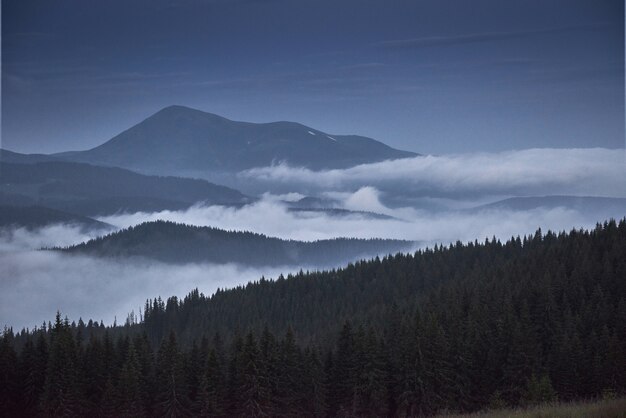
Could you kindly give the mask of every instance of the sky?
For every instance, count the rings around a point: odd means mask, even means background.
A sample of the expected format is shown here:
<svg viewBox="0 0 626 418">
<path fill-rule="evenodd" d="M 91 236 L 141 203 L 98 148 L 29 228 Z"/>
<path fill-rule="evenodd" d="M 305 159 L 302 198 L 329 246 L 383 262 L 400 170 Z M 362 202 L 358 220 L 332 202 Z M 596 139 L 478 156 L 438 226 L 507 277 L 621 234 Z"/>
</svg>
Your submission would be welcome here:
<svg viewBox="0 0 626 418">
<path fill-rule="evenodd" d="M 133 0 L 86 1 L 82 0 L 3 0 L 2 13 L 2 147 L 19 152 L 55 152 L 92 148 L 170 104 L 186 105 L 234 119 L 258 122 L 293 120 L 333 134 L 359 134 L 375 138 L 395 147 L 427 154 L 491 152 L 531 148 L 624 148 L 624 2 L 620 0 L 420 0 Z"/>
</svg>

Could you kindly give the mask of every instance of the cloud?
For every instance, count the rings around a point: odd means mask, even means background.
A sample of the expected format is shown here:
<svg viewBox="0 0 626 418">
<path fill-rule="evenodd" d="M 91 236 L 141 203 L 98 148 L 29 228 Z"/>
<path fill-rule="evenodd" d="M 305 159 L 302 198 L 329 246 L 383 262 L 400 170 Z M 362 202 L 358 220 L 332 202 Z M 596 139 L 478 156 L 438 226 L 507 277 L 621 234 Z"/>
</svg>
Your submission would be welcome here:
<svg viewBox="0 0 626 418">
<path fill-rule="evenodd" d="M 0 253 L 0 326 L 12 326 L 16 329 L 41 325 L 43 321 L 52 320 L 57 309 L 73 320 L 84 319 L 102 320 L 110 325 L 117 316 L 117 322 L 122 324 L 132 309 L 138 314 L 146 299 L 158 296 L 167 297 L 175 295 L 180 297 L 197 287 L 206 294 L 212 294 L 218 288 L 230 287 L 258 279 L 264 274 L 268 277 L 276 277 L 281 271 L 288 272 L 296 268 L 253 269 L 235 265 L 192 264 L 177 266 L 149 261 L 117 261 L 59 254 L 54 252 L 31 251 L 13 253 Z"/>
<path fill-rule="evenodd" d="M 348 195 L 343 205 L 345 209 L 360 211 L 364 211 L 387 214 L 390 211 L 380 202 L 379 195 L 379 191 L 371 186 L 365 186 L 356 191 L 355 193 Z"/>
<path fill-rule="evenodd" d="M 257 269 L 239 265 L 191 264 L 171 265 L 149 260 L 119 260 L 91 258 L 29 249 L 61 243 L 76 243 L 89 237 L 75 233 L 72 227 L 56 226 L 25 234 L 21 231 L 11 237 L 21 237 L 8 242 L 7 235 L 0 236 L 0 326 L 31 327 L 53 318 L 57 309 L 74 320 L 91 318 L 111 323 L 115 317 L 121 323 L 132 309 L 138 313 L 146 298 L 160 296 L 164 298 L 174 295 L 183 296 L 196 287 L 206 294 L 211 294 L 219 287 L 231 287 L 259 279 L 262 275 L 272 277 L 307 266 L 291 266 Z M 380 209 L 396 218 L 373 218 L 363 214 L 333 216 L 318 212 L 291 212 L 286 205 L 274 197 L 267 197 L 254 204 L 238 208 L 215 206 L 197 206 L 185 211 L 125 214 L 107 217 L 108 222 L 123 227 L 154 219 L 166 219 L 197 225 L 209 225 L 231 230 L 250 230 L 284 238 L 310 240 L 342 236 L 396 238 L 420 241 L 422 246 L 497 236 L 503 240 L 515 235 L 532 234 L 538 226 L 544 229 L 568 230 L 574 227 L 592 228 L 598 219 L 591 219 L 573 210 L 562 208 L 521 211 L 496 210 L 482 211 L 422 211 L 411 208 L 389 208 L 380 203 L 378 190 L 371 187 L 360 189 L 353 193 L 337 194 L 338 206 L 356 209 Z"/>
<path fill-rule="evenodd" d="M 289 203 L 304 197 L 301 193 L 265 194 L 257 202 L 239 208 L 197 205 L 182 211 L 118 214 L 100 219 L 121 228 L 152 220 L 163 219 L 189 224 L 211 226 L 229 230 L 247 230 L 283 238 L 309 241 L 336 237 L 391 238 L 419 241 L 422 246 L 459 241 L 465 242 L 495 236 L 503 240 L 516 235 L 532 234 L 538 227 L 560 231 L 575 228 L 592 228 L 598 220 L 596 214 L 562 207 L 521 210 L 497 209 L 463 210 L 478 201 L 495 200 L 494 196 L 564 194 L 626 196 L 626 176 L 623 150 L 590 149 L 584 150 L 537 149 L 493 154 L 473 154 L 446 156 L 431 156 L 365 165 L 342 170 L 314 171 L 282 165 L 251 170 L 241 175 L 243 180 L 256 176 L 268 185 L 279 183 L 295 190 L 316 189 L 334 208 L 383 213 L 390 217 L 379 217 L 357 212 L 290 211 Z M 237 265 L 188 264 L 175 266 L 153 261 L 98 259 L 34 250 L 43 247 L 76 244 L 92 237 L 98 232 L 84 232 L 70 225 L 54 225 L 35 230 L 17 229 L 0 233 L 0 325 L 32 326 L 52 318 L 57 308 L 74 320 L 79 317 L 123 321 L 128 312 L 139 309 L 147 297 L 184 295 L 196 286 L 209 295 L 218 287 L 229 287 L 300 268 L 288 266 L 277 269 L 253 269 Z M 388 205 L 389 196 L 403 194 L 417 196 L 432 204 L 433 208 L 425 209 L 409 205 Z"/>
<path fill-rule="evenodd" d="M 97 229 L 87 230 L 81 226 L 62 224 L 53 224 L 43 227 L 34 229 L 24 228 L 4 228 L 0 229 L 0 252 L 7 252 L 27 250 L 55 247 L 65 247 L 94 238 L 105 232 Z"/>
<path fill-rule="evenodd" d="M 372 46 L 390 49 L 412 49 L 436 46 L 460 45 L 512 39 L 516 39 L 545 34 L 557 34 L 567 32 L 586 30 L 595 30 L 602 29 L 610 24 L 605 23 L 597 23 L 593 24 L 578 25 L 532 30 L 521 31 L 491 32 L 477 33 L 461 35 L 441 36 L 435 36 L 392 40 L 377 42 Z"/>
<path fill-rule="evenodd" d="M 355 190 L 369 185 L 380 190 L 419 196 L 462 198 L 481 196 L 497 196 L 561 194 L 622 197 L 626 196 L 626 163 L 624 150 L 594 148 L 590 149 L 533 149 L 495 153 L 480 153 L 438 156 L 427 156 L 360 165 L 352 168 L 317 171 L 281 164 L 269 167 L 255 168 L 239 174 L 242 179 L 265 183 L 270 187 L 274 184 L 290 185 L 293 189 L 324 190 Z"/>
<path fill-rule="evenodd" d="M 460 211 L 456 210 L 426 211 L 408 207 L 390 208 L 382 204 L 378 198 L 379 192 L 374 187 L 360 189 L 353 193 L 337 193 L 333 195 L 337 200 L 335 207 L 363 211 L 373 211 L 386 214 L 392 217 L 374 217 L 365 213 L 357 213 L 338 215 L 318 211 L 304 212 L 293 212 L 284 204 L 270 198 L 239 208 L 197 205 L 187 210 L 145 213 L 121 214 L 100 218 L 108 223 L 124 228 L 144 221 L 161 219 L 202 226 L 212 226 L 227 230 L 247 230 L 287 239 L 308 241 L 341 237 L 402 239 L 422 242 L 426 244 L 453 242 L 457 240 L 470 241 L 495 235 L 504 239 L 513 235 L 533 233 L 538 226 L 545 229 L 568 230 L 574 227 L 592 227 L 599 219 L 591 218 L 571 209 L 563 208 L 546 209 L 542 208 L 526 211 L 515 211 L 495 209 L 480 211 Z"/>
</svg>

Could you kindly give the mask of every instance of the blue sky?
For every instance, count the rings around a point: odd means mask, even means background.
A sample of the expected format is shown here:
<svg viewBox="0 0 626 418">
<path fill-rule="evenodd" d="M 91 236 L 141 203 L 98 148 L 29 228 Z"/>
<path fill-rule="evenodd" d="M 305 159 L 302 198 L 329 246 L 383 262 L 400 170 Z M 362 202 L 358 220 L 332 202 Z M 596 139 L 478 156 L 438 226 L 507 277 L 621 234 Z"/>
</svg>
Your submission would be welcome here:
<svg viewBox="0 0 626 418">
<path fill-rule="evenodd" d="M 101 143 L 169 104 L 183 104 L 238 120 L 258 121 L 294 120 L 333 134 L 356 133 L 378 139 L 396 147 L 423 153 L 453 153 L 547 147 L 624 147 L 624 2 L 616 0 L 455 0 L 388 1 L 378 0 L 113 0 L 103 1 L 65 0 L 6 0 L 2 2 L 2 147 L 23 152 L 50 152 L 89 148 Z"/>
</svg>

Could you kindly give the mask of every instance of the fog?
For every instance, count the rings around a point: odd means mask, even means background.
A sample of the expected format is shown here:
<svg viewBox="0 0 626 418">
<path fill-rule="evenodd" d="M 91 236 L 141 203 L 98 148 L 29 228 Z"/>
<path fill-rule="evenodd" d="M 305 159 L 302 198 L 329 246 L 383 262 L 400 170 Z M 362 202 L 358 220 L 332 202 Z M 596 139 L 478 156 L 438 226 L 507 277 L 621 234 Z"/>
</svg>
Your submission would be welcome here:
<svg viewBox="0 0 626 418">
<path fill-rule="evenodd" d="M 159 296 L 165 298 L 175 295 L 182 297 L 195 287 L 206 294 L 211 294 L 219 287 L 231 287 L 259 279 L 263 273 L 268 277 L 276 277 L 280 271 L 291 271 L 296 269 L 287 267 L 275 269 L 253 269 L 235 265 L 192 264 L 181 266 L 175 266 L 147 260 L 119 261 L 67 255 L 48 251 L 21 251 L 9 253 L 0 253 L 0 326 L 12 326 L 16 329 L 41 325 L 43 321 L 52 321 L 57 310 L 73 320 L 84 319 L 102 320 L 107 324 L 112 324 L 116 316 L 118 323 L 123 323 L 131 309 L 138 314 L 147 298 Z"/>
<path fill-rule="evenodd" d="M 186 210 L 148 213 L 120 213 L 98 219 L 119 228 L 125 228 L 142 222 L 163 219 L 192 225 L 209 226 L 230 230 L 246 230 L 282 238 L 308 241 L 340 237 L 405 239 L 419 242 L 420 246 L 496 237 L 505 240 L 513 236 L 531 234 L 537 229 L 561 231 L 576 228 L 592 228 L 601 218 L 566 207 L 542 208 L 520 211 L 497 209 L 466 210 L 476 205 L 515 195 L 563 195 L 626 196 L 626 179 L 623 150 L 592 149 L 588 150 L 530 150 L 491 154 L 471 154 L 452 156 L 431 156 L 365 165 L 343 170 L 313 171 L 281 164 L 240 173 L 239 180 L 267 184 L 266 191 L 255 203 L 238 208 L 198 204 Z M 103 231 L 86 231 L 73 225 L 53 225 L 42 228 L 3 230 L 0 234 L 0 326 L 31 327 L 53 319 L 57 309 L 74 320 L 92 318 L 110 324 L 116 316 L 121 323 L 132 309 L 137 312 L 148 297 L 184 296 L 195 287 L 210 295 L 219 287 L 231 287 L 258 279 L 298 270 L 301 266 L 259 269 L 238 265 L 191 264 L 174 266 L 152 261 L 98 259 L 37 250 L 43 247 L 66 246 L 79 243 L 99 235 Z M 349 210 L 355 212 L 291 211 L 289 204 L 311 194 L 324 199 L 333 208 Z M 387 215 L 374 216 L 366 212 Z"/>
<path fill-rule="evenodd" d="M 4 228 L 0 229 L 0 253 L 24 250 L 57 247 L 65 247 L 91 239 L 108 232 L 103 230 L 94 229 L 88 230 L 83 227 L 69 224 L 55 224 L 34 229 L 30 228 Z"/>
<path fill-rule="evenodd" d="M 459 198 L 464 196 L 531 195 L 548 195 L 553 194 L 607 196 L 626 196 L 626 167 L 624 149 L 532 149 L 494 153 L 481 153 L 435 156 L 427 156 L 362 165 L 346 169 L 315 171 L 300 167 L 292 167 L 284 163 L 269 167 L 256 168 L 240 173 L 240 178 L 280 189 L 313 192 L 333 190 L 355 190 L 364 186 L 372 186 L 384 191 L 416 195 Z"/>
<path fill-rule="evenodd" d="M 183 296 L 196 287 L 206 294 L 211 294 L 219 287 L 231 287 L 259 279 L 263 275 L 270 277 L 298 270 L 301 266 L 287 266 L 280 268 L 250 268 L 245 266 L 200 264 L 171 265 L 149 260 L 125 260 L 97 259 L 34 249 L 41 246 L 82 241 L 88 237 L 76 233 L 75 228 L 59 225 L 26 234 L 21 230 L 13 234 L 14 247 L 0 239 L 0 326 L 7 325 L 17 328 L 39 326 L 43 320 L 52 320 L 57 309 L 76 321 L 79 317 L 101 320 L 110 325 L 116 316 L 121 323 L 132 309 L 137 313 L 146 298 L 160 296 L 164 298 L 174 295 Z M 537 227 L 562 230 L 574 227 L 592 227 L 594 222 L 573 211 L 562 208 L 521 212 L 495 211 L 476 213 L 447 213 L 437 214 L 414 211 L 410 219 L 372 219 L 362 216 L 333 217 L 318 212 L 306 214 L 288 212 L 283 204 L 263 199 L 257 204 L 239 209 L 197 206 L 186 211 L 120 215 L 106 220 L 120 226 L 126 226 L 153 219 L 169 219 L 190 224 L 216 226 L 227 229 L 248 229 L 274 236 L 297 239 L 316 239 L 343 236 L 400 238 L 421 241 L 422 247 L 437 242 L 470 241 L 495 236 L 505 239 L 513 235 L 533 233 Z M 403 216 L 410 215 L 409 210 L 401 210 Z M 50 231 L 55 231 L 50 240 Z"/>
<path fill-rule="evenodd" d="M 375 188 L 358 191 L 345 197 L 346 206 L 359 210 L 374 210 L 392 216 L 392 218 L 373 218 L 365 214 L 356 213 L 342 216 L 331 215 L 323 212 L 291 212 L 285 204 L 269 199 L 263 199 L 254 204 L 238 208 L 218 206 L 195 206 L 185 211 L 165 211 L 153 213 L 142 213 L 124 214 L 99 218 L 122 229 L 147 220 L 168 220 L 181 223 L 203 226 L 211 226 L 229 230 L 247 230 L 287 239 L 307 241 L 340 237 L 375 238 L 386 238 L 418 241 L 428 244 L 453 242 L 457 240 L 468 241 L 495 236 L 505 239 L 513 235 L 533 233 L 538 227 L 560 230 L 593 226 L 598 219 L 589 219 L 576 211 L 565 208 L 546 209 L 542 208 L 526 211 L 490 210 L 477 212 L 469 211 L 447 211 L 437 212 L 417 210 L 412 208 L 388 208 L 377 199 Z"/>
</svg>

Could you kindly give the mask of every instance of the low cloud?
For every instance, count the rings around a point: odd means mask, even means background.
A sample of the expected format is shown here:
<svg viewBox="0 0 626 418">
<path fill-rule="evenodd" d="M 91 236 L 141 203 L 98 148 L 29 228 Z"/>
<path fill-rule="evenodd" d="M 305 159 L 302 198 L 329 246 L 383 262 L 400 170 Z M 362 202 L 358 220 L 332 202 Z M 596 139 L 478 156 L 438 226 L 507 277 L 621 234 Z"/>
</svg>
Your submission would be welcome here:
<svg viewBox="0 0 626 418">
<path fill-rule="evenodd" d="M 605 220 L 591 213 L 564 207 L 512 210 L 501 208 L 462 210 L 477 203 L 515 195 L 583 195 L 626 196 L 625 158 L 623 150 L 588 149 L 584 150 L 530 150 L 501 153 L 446 156 L 431 156 L 359 166 L 343 170 L 313 171 L 281 165 L 250 170 L 241 175 L 242 181 L 256 176 L 256 181 L 270 185 L 280 184 L 288 186 L 283 195 L 266 193 L 255 203 L 238 208 L 231 207 L 196 205 L 186 210 L 149 213 L 117 214 L 99 219 L 120 228 L 159 219 L 229 230 L 247 230 L 281 238 L 307 241 L 340 237 L 389 238 L 419 241 L 421 246 L 496 237 L 505 240 L 513 236 L 531 234 L 539 227 L 558 231 L 594 227 L 596 222 Z M 97 231 L 85 231 L 70 225 L 53 225 L 44 228 L 5 230 L 0 234 L 0 326 L 31 327 L 53 318 L 57 309 L 73 319 L 91 318 L 111 323 L 116 315 L 120 323 L 132 309 L 137 313 L 147 297 L 179 295 L 183 296 L 196 287 L 210 295 L 219 287 L 229 287 L 301 268 L 288 266 L 281 268 L 254 269 L 238 265 L 190 264 L 175 266 L 153 261 L 100 259 L 35 250 L 42 247 L 65 246 L 80 243 L 102 233 Z M 316 195 L 329 199 L 334 208 L 385 214 L 387 218 L 358 212 L 291 211 L 289 203 L 303 198 L 302 190 L 315 189 Z M 431 207 L 427 209 L 408 204 L 388 205 L 389 196 L 402 195 L 420 198 Z"/>
<path fill-rule="evenodd" d="M 103 234 L 106 231 L 95 229 L 88 230 L 81 226 L 64 224 L 54 224 L 43 227 L 37 228 L 4 228 L 0 229 L 0 252 L 8 252 L 35 249 L 57 247 L 65 247 L 91 239 Z"/>
<path fill-rule="evenodd" d="M 626 163 L 624 150 L 596 149 L 533 149 L 495 153 L 480 153 L 438 156 L 427 156 L 362 165 L 346 169 L 315 171 L 300 167 L 292 167 L 287 164 L 251 169 L 239 174 L 242 179 L 264 183 L 269 187 L 276 185 L 288 185 L 295 190 L 323 191 L 336 190 L 355 190 L 367 186 L 375 187 L 379 190 L 416 196 L 444 197 L 458 199 L 482 196 L 521 196 L 559 194 L 626 197 Z"/>
<path fill-rule="evenodd" d="M 499 209 L 488 209 L 477 211 L 426 211 L 409 208 L 389 208 L 380 203 L 377 190 L 373 188 L 363 188 L 353 193 L 334 194 L 339 199 L 338 206 L 355 210 L 368 211 L 376 209 L 390 217 L 378 217 L 365 213 L 355 213 L 339 215 L 317 211 L 293 212 L 283 203 L 270 199 L 263 199 L 253 204 L 239 208 L 219 206 L 195 206 L 185 211 L 165 211 L 152 213 L 121 214 L 100 219 L 121 228 L 159 219 L 201 226 L 210 226 L 228 230 L 247 230 L 281 238 L 308 241 L 341 237 L 372 238 L 385 238 L 411 240 L 429 244 L 453 242 L 457 240 L 468 241 L 494 236 L 505 239 L 513 235 L 531 234 L 539 227 L 546 229 L 568 230 L 574 227 L 593 227 L 598 219 L 590 218 L 574 210 L 565 208 L 540 208 L 524 211 L 515 211 Z"/>
<path fill-rule="evenodd" d="M 137 313 L 147 298 L 159 295 L 164 298 L 174 295 L 183 296 L 196 287 L 206 294 L 211 294 L 219 287 L 231 287 L 259 279 L 263 274 L 267 277 L 298 270 L 301 266 L 256 269 L 238 265 L 193 264 L 171 265 L 149 260 L 123 260 L 101 259 L 70 255 L 47 251 L 37 251 L 12 248 L 11 252 L 0 252 L 0 325 L 18 327 L 40 325 L 43 320 L 52 320 L 57 309 L 74 320 L 91 318 L 111 323 L 115 316 L 120 323 L 132 309 Z M 122 227 L 153 219 L 169 219 L 190 224 L 218 226 L 225 229 L 252 230 L 274 236 L 308 240 L 341 236 L 397 238 L 421 241 L 421 246 L 479 239 L 495 236 L 504 240 L 514 235 L 532 233 L 539 227 L 556 230 L 568 230 L 574 227 L 593 227 L 596 220 L 586 219 L 577 212 L 563 208 L 533 210 L 516 212 L 497 210 L 477 212 L 423 212 L 407 209 L 389 211 L 406 218 L 369 218 L 365 215 L 331 216 L 316 212 L 307 213 L 289 212 L 286 207 L 276 202 L 263 201 L 241 209 L 218 207 L 195 207 L 187 211 L 124 215 L 107 219 Z M 363 201 L 368 206 L 374 191 L 362 190 L 348 198 L 346 202 Z M 31 245 L 48 244 L 44 239 L 33 234 L 34 240 Z"/>
<path fill-rule="evenodd" d="M 231 287 L 259 279 L 263 274 L 267 277 L 298 270 L 301 266 L 257 269 L 239 265 L 189 264 L 185 265 L 171 265 L 149 260 L 112 260 L 70 255 L 48 251 L 39 251 L 13 248 L 9 251 L 0 252 L 0 326 L 31 327 L 52 319 L 57 309 L 74 320 L 80 318 L 102 320 L 110 324 L 116 316 L 119 324 L 132 309 L 138 313 L 146 298 L 160 295 L 164 298 L 174 295 L 183 296 L 196 287 L 206 294 L 211 294 L 219 287 Z M 505 239 L 513 235 L 533 233 L 538 227 L 556 230 L 568 230 L 574 227 L 594 227 L 595 220 L 586 219 L 577 212 L 562 208 L 515 212 L 500 210 L 477 212 L 422 212 L 409 209 L 396 210 L 388 209 L 392 214 L 402 215 L 406 218 L 370 218 L 365 215 L 331 216 L 316 212 L 305 213 L 289 212 L 285 206 L 277 202 L 262 201 L 256 204 L 239 209 L 220 207 L 195 207 L 186 211 L 123 215 L 106 219 L 120 226 L 126 226 L 153 219 L 169 219 L 190 224 L 218 226 L 225 229 L 252 230 L 274 236 L 308 240 L 341 236 L 397 238 L 421 241 L 421 246 L 432 245 L 437 242 L 471 241 L 493 236 Z M 359 202 L 369 206 L 376 191 L 365 189 L 347 198 L 346 202 Z M 32 233 L 33 241 L 30 245 L 34 248 L 41 244 L 49 245 L 45 234 Z M 68 233 L 61 226 L 55 226 L 60 235 Z M 28 247 L 28 241 L 22 240 L 23 247 Z M 4 242 L 0 247 L 7 248 Z"/>
<path fill-rule="evenodd" d="M 16 329 L 41 325 L 43 321 L 53 320 L 57 309 L 72 320 L 87 319 L 101 320 L 110 325 L 117 316 L 118 323 L 123 323 L 131 309 L 138 313 L 147 298 L 159 296 L 166 298 L 173 295 L 184 296 L 192 289 L 197 287 L 206 294 L 212 294 L 217 288 L 231 287 L 258 279 L 263 275 L 275 278 L 279 273 L 295 270 L 294 268 L 254 269 L 236 265 L 191 264 L 176 266 L 146 260 L 120 261 L 67 255 L 45 251 L 25 251 L 10 253 L 0 253 L 0 326 L 12 326 Z"/>
</svg>

